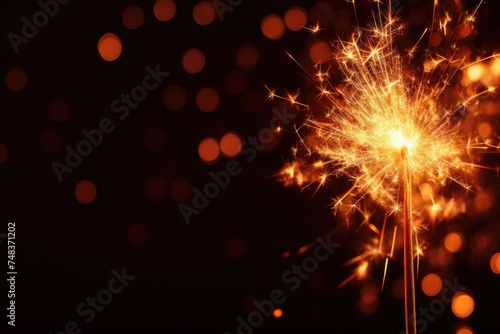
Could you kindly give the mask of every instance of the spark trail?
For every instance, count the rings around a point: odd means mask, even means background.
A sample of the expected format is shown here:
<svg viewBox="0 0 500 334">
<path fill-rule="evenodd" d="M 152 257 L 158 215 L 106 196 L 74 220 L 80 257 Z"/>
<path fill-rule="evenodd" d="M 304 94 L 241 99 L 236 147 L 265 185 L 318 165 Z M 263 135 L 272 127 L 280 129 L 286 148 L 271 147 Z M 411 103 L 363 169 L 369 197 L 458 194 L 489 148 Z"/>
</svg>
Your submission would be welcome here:
<svg viewBox="0 0 500 334">
<path fill-rule="evenodd" d="M 450 205 L 455 208 L 446 210 L 447 217 L 462 211 L 456 199 L 437 196 L 443 188 L 455 182 L 467 191 L 473 188 L 471 177 L 474 170 L 482 167 L 476 163 L 476 152 L 497 148 L 492 142 L 479 141 L 476 136 L 464 132 L 461 112 L 481 95 L 493 93 L 496 87 L 489 87 L 481 92 L 470 94 L 464 89 L 452 105 L 448 96 L 452 81 L 458 72 L 485 59 L 471 61 L 457 48 L 458 35 L 466 29 L 473 30 L 475 17 L 481 2 L 471 14 L 461 13 L 460 18 L 453 18 L 443 10 L 442 18 L 438 17 L 438 0 L 435 4 L 432 26 L 424 31 L 417 45 L 403 53 L 395 47 L 395 40 L 407 29 L 402 21 L 391 14 L 391 7 L 384 15 L 379 1 L 375 1 L 376 7 L 373 11 L 373 24 L 367 29 L 357 28 L 348 40 L 339 40 L 333 44 L 332 60 L 335 70 L 318 65 L 317 72 L 309 75 L 318 92 L 319 110 L 309 108 L 304 123 L 297 130 L 299 145 L 293 149 L 296 159 L 287 164 L 277 175 L 287 185 L 293 184 L 303 187 L 316 183 L 320 186 L 335 178 L 346 178 L 351 185 L 349 190 L 337 197 L 332 204 L 335 211 L 342 210 L 353 213 L 360 213 L 365 218 L 361 224 L 369 227 L 379 236 L 378 244 L 350 263 L 359 263 L 358 271 L 366 272 L 369 256 L 385 257 L 384 282 L 388 259 L 393 257 L 396 232 L 402 231 L 405 274 L 405 306 L 407 333 L 416 333 L 415 323 L 409 320 L 415 313 L 414 259 L 422 253 L 423 247 L 419 238 L 419 230 L 425 227 L 425 222 L 434 222 L 438 213 Z M 440 53 L 431 52 L 430 45 L 426 47 L 421 66 L 414 66 L 415 54 L 426 35 L 443 38 L 449 47 Z M 366 203 L 369 199 L 387 212 L 381 229 L 371 222 Z M 283 97 L 270 90 L 270 98 L 281 98 L 293 105 L 299 104 L 296 93 Z M 387 231 L 389 218 L 394 218 L 394 232 Z M 414 195 L 422 199 L 415 204 Z M 356 271 L 349 279 L 356 278 Z M 317 26 L 310 31 L 320 30 Z"/>
</svg>

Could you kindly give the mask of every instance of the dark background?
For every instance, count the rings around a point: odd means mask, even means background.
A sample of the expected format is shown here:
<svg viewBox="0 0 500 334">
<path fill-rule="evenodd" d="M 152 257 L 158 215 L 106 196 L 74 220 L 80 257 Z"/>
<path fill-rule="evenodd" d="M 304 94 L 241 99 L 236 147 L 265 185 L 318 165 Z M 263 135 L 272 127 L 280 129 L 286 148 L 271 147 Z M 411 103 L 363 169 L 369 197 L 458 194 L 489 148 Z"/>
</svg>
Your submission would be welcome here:
<svg viewBox="0 0 500 334">
<path fill-rule="evenodd" d="M 285 89 L 310 89 L 301 72 L 284 51 L 297 54 L 304 50 L 310 37 L 308 31 L 288 32 L 280 39 L 272 42 L 261 34 L 260 25 L 262 18 L 271 12 L 281 15 L 292 5 L 297 4 L 308 10 L 315 1 L 244 1 L 231 13 L 207 26 L 198 26 L 190 16 L 195 1 L 177 1 L 177 15 L 169 22 L 160 22 L 152 15 L 153 1 L 73 1 L 61 7 L 58 15 L 15 55 L 6 37 L 2 44 L 2 74 L 17 65 L 28 72 L 28 87 L 15 94 L 3 86 L 0 119 L 0 139 L 9 149 L 8 161 L 0 166 L 0 216 L 4 227 L 10 221 L 17 222 L 17 324 L 15 331 L 60 332 L 69 320 L 82 324 L 83 333 L 225 333 L 235 333 L 238 315 L 246 318 L 248 298 L 267 299 L 274 288 L 288 289 L 281 281 L 281 274 L 302 257 L 279 258 L 286 251 L 294 251 L 343 223 L 335 219 L 328 208 L 330 193 L 326 189 L 313 196 L 312 191 L 285 188 L 272 177 L 290 156 L 289 149 L 296 141 L 292 124 L 285 129 L 276 149 L 262 152 L 251 164 L 241 160 L 243 170 L 188 226 L 183 221 L 175 202 L 168 195 L 160 201 L 152 201 L 144 194 L 144 181 L 150 176 L 160 174 L 166 163 L 198 188 L 209 181 L 208 172 L 223 170 L 227 159 L 223 158 L 215 165 L 204 165 L 197 153 L 198 142 L 222 128 L 238 132 L 244 138 L 267 126 L 276 102 L 267 101 L 264 84 Z M 368 317 L 356 309 L 361 283 L 354 283 L 340 289 L 334 288 L 352 273 L 339 265 L 360 252 L 364 240 L 351 231 L 342 230 L 334 237 L 342 245 L 298 291 L 288 294 L 282 319 L 268 318 L 255 333 L 397 333 L 404 329 L 403 301 L 393 297 L 389 287 L 381 294 L 377 311 Z M 63 160 L 64 149 L 49 155 L 40 148 L 40 135 L 53 128 L 61 134 L 62 144 L 74 146 L 81 138 L 81 130 L 95 126 L 101 118 L 111 116 L 110 102 L 142 81 L 145 66 L 158 64 L 171 75 L 139 105 L 73 173 L 66 175 L 63 183 L 58 182 L 50 166 L 53 160 Z M 455 277 L 475 294 L 476 310 L 467 320 L 476 333 L 497 333 L 500 328 L 498 313 L 500 309 L 499 278 L 486 265 L 470 269 L 466 251 L 458 254 L 446 276 Z M 259 49 L 260 59 L 257 68 L 246 72 L 250 89 L 258 93 L 254 113 L 244 112 L 241 103 L 242 95 L 228 93 L 224 86 L 226 74 L 237 68 L 233 53 L 242 43 L 252 43 Z M 107 286 L 112 270 L 123 268 L 137 278 L 87 326 L 75 312 L 77 305 Z M 491 2 L 481 8 L 478 18 L 479 37 L 469 42 L 479 54 L 482 46 L 490 53 L 499 47 L 498 11 Z M 10 31 L 19 32 L 22 16 L 30 16 L 40 9 L 35 1 L 6 1 L 2 10 L 2 29 L 4 36 Z M 498 200 L 491 210 L 482 216 L 457 218 L 451 225 L 463 224 L 467 238 L 485 226 L 498 232 Z M 124 50 L 115 62 L 103 62 L 97 51 L 97 40 L 105 32 L 113 32 L 121 38 Z M 183 84 L 188 93 L 188 102 L 181 111 L 169 111 L 163 104 L 163 89 L 170 84 Z M 196 92 L 208 84 L 218 90 L 221 101 L 216 111 L 207 114 L 198 111 L 195 101 Z M 193 47 L 201 49 L 206 57 L 205 69 L 194 76 L 183 71 L 180 60 L 184 51 Z M 150 126 L 162 127 L 167 134 L 167 146 L 161 153 L 152 153 L 144 148 L 144 134 Z M 130 3 L 140 6 L 146 14 L 144 25 L 136 30 L 126 30 L 121 21 L 121 13 Z M 82 179 L 91 179 L 97 187 L 97 199 L 89 205 L 81 205 L 74 197 L 74 187 Z M 56 98 L 63 98 L 70 105 L 70 117 L 65 123 L 54 124 L 47 115 L 47 105 Z M 447 305 L 446 311 L 428 326 L 427 333 L 452 333 L 458 322 Z M 148 240 L 136 247 L 127 240 L 126 229 L 133 222 L 140 222 L 148 228 Z M 394 261 L 387 277 L 387 286 L 402 276 L 401 263 Z M 231 258 L 231 239 L 244 246 L 243 257 L 236 259 Z M 404 15 L 430 1 L 404 2 Z M 417 288 L 417 306 L 427 306 L 432 301 Z M 382 262 L 369 279 L 380 286 Z M 445 228 L 441 227 L 434 232 L 433 242 L 440 244 Z M 423 259 L 420 269 L 421 277 L 432 270 Z M 351 10 L 349 4 L 330 1 L 333 5 Z M 367 16 L 366 7 L 361 7 L 361 16 Z M 500 250 L 497 243 L 490 253 Z"/>
</svg>

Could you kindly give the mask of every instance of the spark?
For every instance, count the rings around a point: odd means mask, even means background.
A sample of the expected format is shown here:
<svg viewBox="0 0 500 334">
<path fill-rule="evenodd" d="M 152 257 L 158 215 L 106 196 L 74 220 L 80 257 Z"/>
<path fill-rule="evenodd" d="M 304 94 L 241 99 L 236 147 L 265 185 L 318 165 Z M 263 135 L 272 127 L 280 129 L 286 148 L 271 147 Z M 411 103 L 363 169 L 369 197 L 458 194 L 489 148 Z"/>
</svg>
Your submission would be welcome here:
<svg viewBox="0 0 500 334">
<path fill-rule="evenodd" d="M 307 27 L 304 28 L 310 32 L 310 34 L 315 34 L 313 35 L 320 33 L 318 32 L 322 30 L 319 23 L 317 23 L 313 26 Z"/>
<path fill-rule="evenodd" d="M 318 93 L 314 108 L 299 101 L 299 93 L 279 97 L 293 105 L 299 105 L 308 111 L 304 122 L 296 131 L 300 141 L 294 152 L 295 160 L 287 163 L 277 175 L 286 186 L 295 185 L 305 188 L 317 182 L 319 187 L 327 184 L 330 179 L 343 178 L 350 184 L 349 189 L 336 196 L 332 204 L 333 211 L 360 216 L 359 226 L 378 238 L 377 246 L 348 261 L 345 265 L 358 264 L 351 275 L 339 284 L 338 288 L 354 280 L 366 277 L 371 269 L 370 259 L 384 259 L 382 290 L 385 283 L 389 259 L 394 259 L 397 232 L 402 233 L 401 222 L 404 208 L 405 180 L 409 180 L 410 205 L 414 243 L 413 252 L 418 264 L 426 248 L 420 236 L 425 229 L 425 223 L 433 223 L 451 218 L 465 211 L 465 204 L 460 198 L 444 196 L 442 191 L 451 184 L 458 184 L 466 193 L 473 189 L 472 177 L 477 167 L 499 171 L 498 168 L 481 167 L 475 154 L 482 150 L 496 150 L 500 145 L 482 139 L 477 134 L 465 132 L 463 117 L 457 117 L 457 111 L 463 110 L 483 96 L 496 93 L 496 87 L 492 84 L 482 91 L 470 93 L 471 89 L 457 89 L 454 78 L 459 71 L 475 73 L 474 67 L 488 59 L 498 61 L 497 54 L 478 60 L 470 60 L 458 49 L 459 26 L 468 25 L 472 30 L 480 3 L 471 14 L 465 14 L 455 18 L 444 10 L 441 19 L 434 7 L 432 27 L 424 30 L 416 44 L 405 53 L 398 51 L 394 43 L 405 28 L 398 17 L 380 12 L 381 1 L 375 1 L 378 9 L 373 13 L 374 22 L 370 28 L 357 28 L 350 38 L 333 43 L 333 57 L 331 64 L 317 65 L 315 73 L 308 73 Z M 435 32 L 445 37 L 449 48 L 440 48 L 439 52 L 430 50 L 430 37 Z M 386 211 L 381 231 L 377 226 L 370 211 L 380 209 Z M 418 46 L 425 36 L 429 37 L 429 46 L 424 49 L 422 59 L 417 59 Z M 393 217 L 393 235 L 386 238 L 385 233 L 390 217 Z M 312 31 L 319 32 L 319 24 Z M 273 90 L 273 97 L 278 97 Z"/>
</svg>

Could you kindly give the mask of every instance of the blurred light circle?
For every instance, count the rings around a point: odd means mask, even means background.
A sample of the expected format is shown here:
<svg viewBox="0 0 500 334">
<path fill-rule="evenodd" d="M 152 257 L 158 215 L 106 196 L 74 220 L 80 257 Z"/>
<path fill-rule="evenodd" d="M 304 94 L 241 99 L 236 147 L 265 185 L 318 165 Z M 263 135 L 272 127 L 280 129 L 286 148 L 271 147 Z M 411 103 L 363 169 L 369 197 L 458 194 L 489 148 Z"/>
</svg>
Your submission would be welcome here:
<svg viewBox="0 0 500 334">
<path fill-rule="evenodd" d="M 181 178 L 177 178 L 172 182 L 170 192 L 171 196 L 173 200 L 179 203 L 185 202 L 189 200 L 192 196 L 192 185 L 188 180 Z"/>
<path fill-rule="evenodd" d="M 218 142 L 213 138 L 209 137 L 201 141 L 198 148 L 198 152 L 201 159 L 206 162 L 214 162 L 218 158 L 220 153 L 219 146 Z"/>
<path fill-rule="evenodd" d="M 196 99 L 196 103 L 199 109 L 204 112 L 210 112 L 214 111 L 217 107 L 219 103 L 219 95 L 216 90 L 210 87 L 205 87 L 200 90 L 197 94 Z"/>
<path fill-rule="evenodd" d="M 198 25 L 207 25 L 214 21 L 216 13 L 214 7 L 211 2 L 207 1 L 202 1 L 198 3 L 197 3 L 193 9 L 193 17 L 195 21 Z"/>
<path fill-rule="evenodd" d="M 461 292 L 459 292 L 453 297 L 452 304 L 452 310 L 455 316 L 459 318 L 466 318 L 471 315 L 474 310 L 474 299 L 469 295 L 465 293 Z"/>
<path fill-rule="evenodd" d="M 83 204 L 89 204 L 93 202 L 95 200 L 97 192 L 96 188 L 93 182 L 85 179 L 77 183 L 76 187 L 75 188 L 75 196 L 78 201 Z"/>
<path fill-rule="evenodd" d="M 48 115 L 51 120 L 56 123 L 61 123 L 65 121 L 69 116 L 69 107 L 68 103 L 61 99 L 56 99 L 51 102 L 48 107 Z"/>
<path fill-rule="evenodd" d="M 282 19 L 278 15 L 274 14 L 269 14 L 262 20 L 261 25 L 261 31 L 267 38 L 271 39 L 276 40 L 280 38 L 284 35 L 285 31 L 285 25 Z"/>
<path fill-rule="evenodd" d="M 316 42 L 310 47 L 309 52 L 310 58 L 315 64 L 319 63 L 323 63 L 329 60 L 330 58 L 331 53 L 331 49 L 329 45 L 325 42 L 321 41 L 317 41 L 319 42 Z"/>
<path fill-rule="evenodd" d="M 130 5 L 123 11 L 122 16 L 122 21 L 125 27 L 132 30 L 141 27 L 144 21 L 144 14 L 143 10 L 139 7 L 135 5 Z"/>
<path fill-rule="evenodd" d="M 42 150 L 46 152 L 47 153 L 56 153 L 60 149 L 62 142 L 62 140 L 60 134 L 56 131 L 52 129 L 43 132 L 40 138 L 40 144 L 42 148 Z"/>
<path fill-rule="evenodd" d="M 163 99 L 165 104 L 168 109 L 176 111 L 182 109 L 185 105 L 187 101 L 187 92 L 183 86 L 177 84 L 173 84 L 166 87 L 163 95 Z"/>
<path fill-rule="evenodd" d="M 477 211 L 481 212 L 485 212 L 489 210 L 493 204 L 493 199 L 490 193 L 486 191 L 479 191 L 474 199 L 474 207 Z"/>
<path fill-rule="evenodd" d="M 478 125 L 478 134 L 484 139 L 485 139 L 491 135 L 493 131 L 493 129 L 490 123 L 486 122 L 483 122 Z"/>
<path fill-rule="evenodd" d="M 184 70 L 188 73 L 193 74 L 199 73 L 203 69 L 205 65 L 205 56 L 200 50 L 195 48 L 191 48 L 184 53 L 182 57 L 182 66 Z"/>
<path fill-rule="evenodd" d="M 17 92 L 21 91 L 27 86 L 28 78 L 26 71 L 24 69 L 17 67 L 12 67 L 6 74 L 5 81 L 8 88 L 10 90 L 13 92 Z"/>
<path fill-rule="evenodd" d="M 422 279 L 421 286 L 424 293 L 428 296 L 436 296 L 441 291 L 442 287 L 442 281 L 440 277 L 438 275 L 434 274 L 428 274 Z"/>
<path fill-rule="evenodd" d="M 146 180 L 144 184 L 144 189 L 146 194 L 150 199 L 155 200 L 159 200 L 164 195 L 166 186 L 165 184 L 165 180 L 162 178 L 158 176 L 151 176 L 146 179 Z"/>
<path fill-rule="evenodd" d="M 453 232 L 447 235 L 444 240 L 444 244 L 447 250 L 453 253 L 456 253 L 461 251 L 464 247 L 465 239 L 463 235 L 459 233 Z"/>
<path fill-rule="evenodd" d="M 225 247 L 226 253 L 229 258 L 236 260 L 243 258 L 246 255 L 247 251 L 247 246 L 246 242 L 242 239 L 238 237 L 231 237 L 227 239 Z"/>
<path fill-rule="evenodd" d="M 118 36 L 112 33 L 106 33 L 99 39 L 98 44 L 98 50 L 101 57 L 106 61 L 113 61 L 117 59 L 120 55 L 122 51 L 122 45 L 120 40 Z"/>
<path fill-rule="evenodd" d="M 176 13 L 177 8 L 175 2 L 171 0 L 157 0 L 154 5 L 153 10 L 155 16 L 159 21 L 163 21 L 163 22 L 171 20 L 175 15 Z"/>
<path fill-rule="evenodd" d="M 292 6 L 285 12 L 284 19 L 285 24 L 289 30 L 296 31 L 300 30 L 306 26 L 307 22 L 307 13 L 302 7 L 298 6 Z"/>
<path fill-rule="evenodd" d="M 436 31 L 431 33 L 430 42 L 431 46 L 436 47 L 440 45 L 443 39 L 442 34 Z"/>
<path fill-rule="evenodd" d="M 498 274 L 500 274 L 500 253 L 497 253 L 493 255 L 490 260 L 490 267 L 493 273 Z"/>
<path fill-rule="evenodd" d="M 228 157 L 232 158 L 237 156 L 240 153 L 242 145 L 241 141 L 238 135 L 237 135 L 233 133 L 226 133 L 222 138 L 220 142 L 220 148 L 223 154 Z"/>
<path fill-rule="evenodd" d="M 141 223 L 131 223 L 127 228 L 127 232 L 126 230 L 127 237 L 130 243 L 137 246 L 144 244 L 147 240 L 148 236 L 148 231 L 145 225 Z"/>
<path fill-rule="evenodd" d="M 473 330 L 471 328 L 467 327 L 461 327 L 458 329 L 457 330 L 455 334 L 474 334 Z"/>
<path fill-rule="evenodd" d="M 259 58 L 259 53 L 257 49 L 254 45 L 248 44 L 244 44 L 239 47 L 236 53 L 236 61 L 239 67 L 244 70 L 249 70 L 254 68 L 258 64 Z"/>
</svg>

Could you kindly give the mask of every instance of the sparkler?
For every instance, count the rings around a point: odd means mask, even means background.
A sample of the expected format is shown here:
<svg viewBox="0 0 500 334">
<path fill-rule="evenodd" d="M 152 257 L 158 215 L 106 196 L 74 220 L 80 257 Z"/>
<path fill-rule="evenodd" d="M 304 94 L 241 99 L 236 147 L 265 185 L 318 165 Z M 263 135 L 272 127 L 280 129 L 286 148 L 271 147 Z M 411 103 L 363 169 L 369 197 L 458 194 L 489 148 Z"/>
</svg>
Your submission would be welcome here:
<svg viewBox="0 0 500 334">
<path fill-rule="evenodd" d="M 416 334 L 415 315 L 414 259 L 421 255 L 423 247 L 418 235 L 427 222 L 435 222 L 437 215 L 444 207 L 453 206 L 455 213 L 461 212 L 455 199 L 442 196 L 438 201 L 435 192 L 454 182 L 467 191 L 472 189 L 471 176 L 478 164 L 474 153 L 496 147 L 492 142 L 479 140 L 477 136 L 464 134 L 461 113 L 481 95 L 494 92 L 494 86 L 472 95 L 462 91 L 458 103 L 450 103 L 447 93 L 455 87 L 451 84 L 458 72 L 478 62 L 471 62 L 458 46 L 459 35 L 466 29 L 472 31 L 476 13 L 482 1 L 471 14 L 461 13 L 458 19 L 445 12 L 442 19 L 437 17 L 438 1 L 435 0 L 432 26 L 424 31 L 421 38 L 413 48 L 401 53 L 394 45 L 396 38 L 405 31 L 405 26 L 392 12 L 390 2 L 387 14 L 382 14 L 380 1 L 374 1 L 377 7 L 373 14 L 373 23 L 369 28 L 356 30 L 349 40 L 340 40 L 334 44 L 333 65 L 337 68 L 324 70 L 319 65 L 316 73 L 310 75 L 319 92 L 318 97 L 324 109 L 319 111 L 299 102 L 297 93 L 280 96 L 270 90 L 270 97 L 283 99 L 294 105 L 305 106 L 309 111 L 303 125 L 297 129 L 301 144 L 292 149 L 296 159 L 285 166 L 278 175 L 285 184 L 307 187 L 315 183 L 321 186 L 334 177 L 347 177 L 351 185 L 350 189 L 334 200 L 333 207 L 336 212 L 341 209 L 350 213 L 361 213 L 363 220 L 361 224 L 370 227 L 378 236 L 378 245 L 366 253 L 351 260 L 347 264 L 359 263 L 358 274 L 364 273 L 368 265 L 367 258 L 371 255 L 385 257 L 384 283 L 388 260 L 393 257 L 398 227 L 401 223 L 396 218 L 392 238 L 386 238 L 389 217 L 402 217 L 406 333 Z M 440 53 L 430 52 L 431 37 L 425 51 L 422 66 L 415 68 L 412 63 L 425 35 L 447 39 L 448 47 Z M 375 202 L 386 211 L 381 231 L 371 220 L 366 205 L 368 199 Z M 340 285 L 345 284 L 356 277 L 356 273 Z M 415 195 L 419 197 L 418 205 L 413 205 Z M 317 26 L 309 30 L 314 33 L 320 30 Z M 305 152 L 305 158 L 300 157 L 300 152 Z"/>
</svg>

